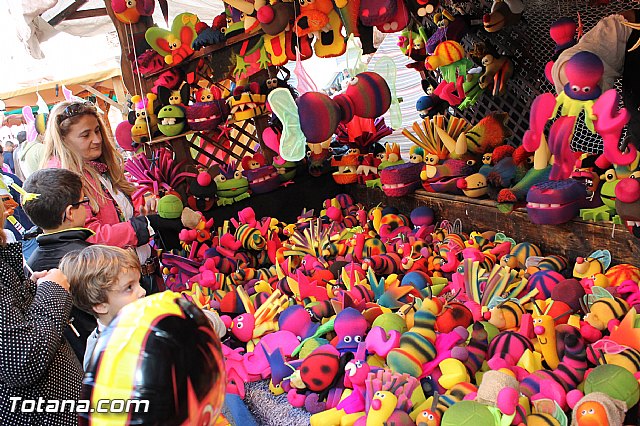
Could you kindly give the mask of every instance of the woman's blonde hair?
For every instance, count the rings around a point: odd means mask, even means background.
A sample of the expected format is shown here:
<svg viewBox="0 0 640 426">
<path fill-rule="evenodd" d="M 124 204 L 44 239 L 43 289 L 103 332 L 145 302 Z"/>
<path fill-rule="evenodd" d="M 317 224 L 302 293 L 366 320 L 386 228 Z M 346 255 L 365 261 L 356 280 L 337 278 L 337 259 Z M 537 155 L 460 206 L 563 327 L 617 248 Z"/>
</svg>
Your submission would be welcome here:
<svg viewBox="0 0 640 426">
<path fill-rule="evenodd" d="M 2 224 L 0 224 L 0 247 L 2 247 L 6 245 L 6 243 L 7 237 L 4 229 L 5 217 L 4 217 L 6 209 L 2 200 L 0 200 L 0 220 L 2 220 Z"/>
<path fill-rule="evenodd" d="M 78 251 L 74 251 L 65 255 L 58 266 L 68 279 L 70 292 L 74 305 L 86 312 L 95 315 L 94 306 L 108 301 L 108 291 L 116 285 L 121 274 L 131 270 L 141 272 L 141 266 L 137 254 L 131 249 L 124 249 L 116 247 L 100 245 L 93 245 Z"/>
<path fill-rule="evenodd" d="M 94 105 L 89 102 L 73 100 L 75 101 L 64 101 L 55 105 L 50 112 L 44 137 L 44 154 L 42 168 L 46 168 L 49 161 L 54 157 L 60 161 L 61 167 L 76 172 L 82 176 L 83 186 L 90 201 L 90 206 L 95 213 L 99 210 L 99 202 L 105 202 L 105 195 L 100 185 L 99 174 L 93 166 L 84 162 L 80 155 L 68 146 L 65 139 L 73 125 L 77 123 L 83 115 L 92 115 L 98 120 L 102 141 L 102 153 L 98 160 L 108 166 L 107 173 L 114 188 L 130 196 L 135 190 L 135 186 L 126 180 L 124 173 L 124 159 L 116 149 L 111 137 L 106 130 L 104 122 Z"/>
</svg>

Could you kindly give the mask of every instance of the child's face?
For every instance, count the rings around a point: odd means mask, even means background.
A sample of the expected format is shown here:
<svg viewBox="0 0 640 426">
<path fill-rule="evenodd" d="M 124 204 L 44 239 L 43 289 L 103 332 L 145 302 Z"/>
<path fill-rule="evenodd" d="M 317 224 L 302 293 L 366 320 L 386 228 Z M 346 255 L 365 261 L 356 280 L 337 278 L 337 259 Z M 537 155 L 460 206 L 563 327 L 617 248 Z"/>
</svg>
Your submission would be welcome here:
<svg viewBox="0 0 640 426">
<path fill-rule="evenodd" d="M 108 298 L 106 303 L 101 304 L 105 314 L 100 315 L 100 320 L 104 325 L 108 325 L 123 307 L 145 296 L 147 292 L 139 285 L 140 273 L 135 270 L 123 270 L 120 275 L 117 283 L 107 292 Z"/>
<path fill-rule="evenodd" d="M 80 203 L 72 207 L 71 214 L 69 218 L 71 221 L 71 227 L 84 227 L 86 222 L 87 214 L 87 208 L 88 203 L 86 201 L 84 194 L 81 194 L 80 200 L 77 202 Z"/>
</svg>

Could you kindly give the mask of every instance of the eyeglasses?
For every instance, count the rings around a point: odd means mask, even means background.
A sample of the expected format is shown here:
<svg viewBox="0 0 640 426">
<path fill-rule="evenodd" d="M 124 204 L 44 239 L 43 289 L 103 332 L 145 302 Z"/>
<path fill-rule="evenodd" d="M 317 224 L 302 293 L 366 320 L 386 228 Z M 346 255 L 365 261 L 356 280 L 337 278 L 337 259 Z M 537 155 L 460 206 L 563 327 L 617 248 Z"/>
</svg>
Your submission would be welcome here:
<svg viewBox="0 0 640 426">
<path fill-rule="evenodd" d="M 85 196 L 82 200 L 74 203 L 71 203 L 70 206 L 77 207 L 83 204 L 86 204 L 90 202 L 90 200 L 89 198 Z"/>
<path fill-rule="evenodd" d="M 89 113 L 97 113 L 96 105 L 89 101 L 83 101 L 69 104 L 58 116 L 57 119 L 58 126 L 66 119 L 82 114 Z"/>
<path fill-rule="evenodd" d="M 82 204 L 86 204 L 90 202 L 89 198 L 86 195 L 83 199 L 77 202 L 71 203 L 68 205 L 72 207 L 72 208 L 76 208 L 82 205 Z M 66 209 L 64 210 L 62 222 L 65 222 L 66 220 Z"/>
</svg>

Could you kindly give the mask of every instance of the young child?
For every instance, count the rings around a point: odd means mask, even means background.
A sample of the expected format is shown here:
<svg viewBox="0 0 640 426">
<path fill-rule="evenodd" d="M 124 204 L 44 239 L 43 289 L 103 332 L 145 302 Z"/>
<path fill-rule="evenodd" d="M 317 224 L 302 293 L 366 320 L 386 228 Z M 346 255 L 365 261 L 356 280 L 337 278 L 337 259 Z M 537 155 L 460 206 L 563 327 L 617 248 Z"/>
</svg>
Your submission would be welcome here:
<svg viewBox="0 0 640 426">
<path fill-rule="evenodd" d="M 63 274 L 57 269 L 34 273 L 29 281 L 24 275 L 23 260 L 19 243 L 5 244 L 5 234 L 0 231 L 0 417 L 2 424 L 19 426 L 40 424 L 71 425 L 77 424 L 77 414 L 68 410 L 61 412 L 47 412 L 50 410 L 35 410 L 29 402 L 41 398 L 46 401 L 79 400 L 83 369 L 62 334 L 68 320 L 71 308 L 71 297 L 67 290 L 69 285 Z M 0 223 L 4 222 L 4 206 L 0 202 Z M 27 412 L 22 407 L 32 407 Z"/>
<path fill-rule="evenodd" d="M 94 234 L 91 230 L 84 228 L 87 213 L 85 205 L 89 200 L 84 197 L 81 177 L 74 172 L 64 169 L 43 169 L 33 173 L 23 184 L 23 190 L 37 196 L 23 197 L 23 209 L 34 224 L 43 230 L 43 234 L 37 237 L 37 247 L 27 262 L 33 271 L 47 270 L 58 267 L 63 256 L 72 251 L 82 249 L 90 245 L 86 240 Z M 71 345 L 79 360 L 83 360 L 87 338 L 96 327 L 96 321 L 93 316 L 73 306 L 71 313 L 70 326 L 65 329 L 65 336 Z"/>
<path fill-rule="evenodd" d="M 38 247 L 30 257 L 28 263 L 32 270 L 45 270 L 57 267 L 63 256 L 71 251 L 82 249 L 90 245 L 86 240 L 94 234 L 91 230 L 84 228 L 87 212 L 85 206 L 89 200 L 84 197 L 81 177 L 74 172 L 64 169 L 42 169 L 32 174 L 23 184 L 23 191 L 38 195 L 34 198 L 23 200 L 23 208 L 33 223 L 43 230 L 43 234 L 37 237 Z"/>
<path fill-rule="evenodd" d="M 146 295 L 145 290 L 140 286 L 141 270 L 140 262 L 135 251 L 110 246 L 94 245 L 66 255 L 59 266 L 63 273 L 67 276 L 74 305 L 97 318 L 97 326 L 87 340 L 83 363 L 85 370 L 88 366 L 100 332 L 110 324 L 122 307 Z"/>
</svg>

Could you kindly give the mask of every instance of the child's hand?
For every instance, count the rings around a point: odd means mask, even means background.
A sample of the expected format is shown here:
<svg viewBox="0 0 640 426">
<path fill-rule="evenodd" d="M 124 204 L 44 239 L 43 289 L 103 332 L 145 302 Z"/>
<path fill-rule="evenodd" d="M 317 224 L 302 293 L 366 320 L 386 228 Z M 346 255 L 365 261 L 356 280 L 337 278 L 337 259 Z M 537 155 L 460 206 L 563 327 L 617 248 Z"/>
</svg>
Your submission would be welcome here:
<svg viewBox="0 0 640 426">
<path fill-rule="evenodd" d="M 62 287 L 69 292 L 69 284 L 66 276 L 57 268 L 47 271 L 45 275 L 38 278 L 37 281 L 38 284 L 45 281 L 51 281 L 56 283 Z M 40 273 L 34 273 L 35 275 Z"/>
</svg>

